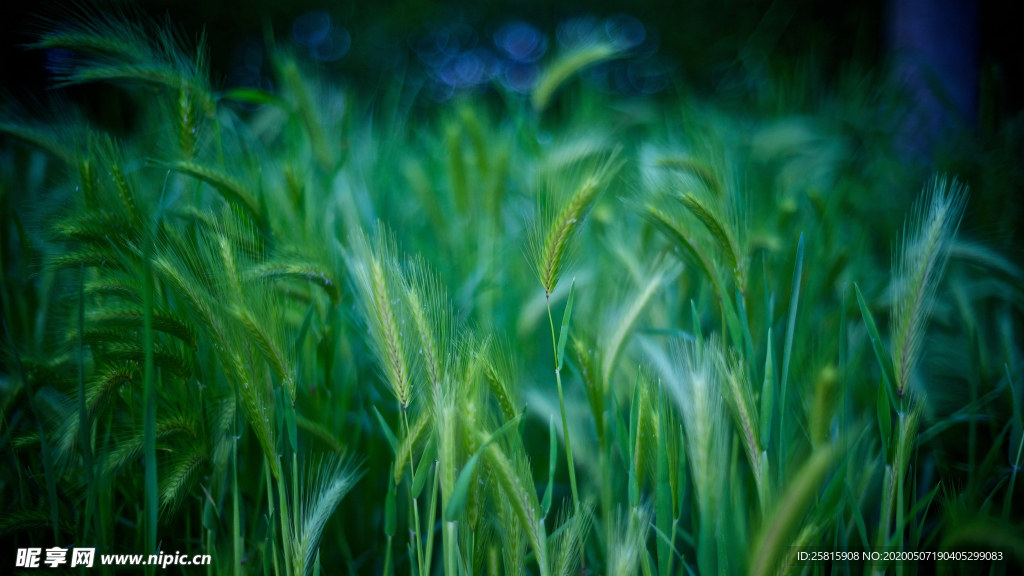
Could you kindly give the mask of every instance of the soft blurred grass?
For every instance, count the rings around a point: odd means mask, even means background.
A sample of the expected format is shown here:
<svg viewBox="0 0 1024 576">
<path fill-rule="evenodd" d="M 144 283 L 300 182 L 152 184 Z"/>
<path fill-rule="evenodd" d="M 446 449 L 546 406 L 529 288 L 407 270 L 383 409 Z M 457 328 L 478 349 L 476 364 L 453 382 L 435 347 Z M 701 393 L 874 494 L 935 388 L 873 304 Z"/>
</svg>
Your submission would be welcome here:
<svg viewBox="0 0 1024 576">
<path fill-rule="evenodd" d="M 790 544 L 865 550 L 891 544 L 926 550 L 985 543 L 999 529 L 1020 555 L 1021 499 L 1015 486 L 1021 443 L 1021 272 L 1012 240 L 1019 237 L 1021 126 L 1012 120 L 977 136 L 957 132 L 926 160 L 907 151 L 899 126 L 913 109 L 877 76 L 849 73 L 827 87 L 800 66 L 784 78 L 737 75 L 739 94 L 697 97 L 682 82 L 658 99 L 631 99 L 590 91 L 576 75 L 592 58 L 554 53 L 534 95 L 460 96 L 441 106 L 412 107 L 407 85 L 390 82 L 372 97 L 340 88 L 283 47 L 271 53 L 277 92 L 212 90 L 203 52 L 155 26 L 114 23 L 96 29 L 63 24 L 41 42 L 77 49 L 56 79 L 71 83 L 102 81 L 121 86 L 141 111 L 131 132 L 113 139 L 63 106 L 40 118 L 9 113 L 2 120 L 2 291 L 7 342 L 3 358 L 3 538 L 11 547 L 82 543 L 126 554 L 161 549 L 214 554 L 213 572 L 300 574 L 320 571 L 571 574 L 580 566 L 597 573 L 768 573 L 793 560 Z M 959 173 L 967 194 L 932 173 Z"/>
</svg>

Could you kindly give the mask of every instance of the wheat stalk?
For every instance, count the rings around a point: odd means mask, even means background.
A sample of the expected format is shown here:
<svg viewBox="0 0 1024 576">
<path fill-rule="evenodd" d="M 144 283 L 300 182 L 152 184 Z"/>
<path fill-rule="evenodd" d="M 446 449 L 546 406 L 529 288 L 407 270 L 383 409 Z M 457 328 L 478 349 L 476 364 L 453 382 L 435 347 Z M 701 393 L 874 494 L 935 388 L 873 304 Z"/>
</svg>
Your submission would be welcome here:
<svg viewBox="0 0 1024 576">
<path fill-rule="evenodd" d="M 909 384 L 911 373 L 919 360 L 925 324 L 933 304 L 938 285 L 949 257 L 949 247 L 959 226 L 967 196 L 967 189 L 954 179 L 950 182 L 937 176 L 926 188 L 920 199 L 916 202 L 909 223 L 905 228 L 900 249 L 894 257 L 892 287 L 894 302 L 891 313 L 893 361 L 897 390 L 901 397 Z"/>
<path fill-rule="evenodd" d="M 403 410 L 409 406 L 412 396 L 412 382 L 406 354 L 406 341 L 402 326 L 404 318 L 400 320 L 398 314 L 402 312 L 400 296 L 401 284 L 396 280 L 397 272 L 394 260 L 392 242 L 385 231 L 378 236 L 373 249 L 363 234 L 358 234 L 353 238 L 354 254 L 350 258 L 349 266 L 358 280 L 362 298 L 364 315 L 369 325 L 377 352 L 385 369 L 387 383 Z"/>
<path fill-rule="evenodd" d="M 548 298 L 558 282 L 573 239 L 579 231 L 586 216 L 617 166 L 616 159 L 618 154 L 616 150 L 604 161 L 602 165 L 580 181 L 573 192 L 561 206 L 556 210 L 542 204 L 539 208 L 539 217 L 532 238 L 532 247 L 535 270 Z"/>
</svg>

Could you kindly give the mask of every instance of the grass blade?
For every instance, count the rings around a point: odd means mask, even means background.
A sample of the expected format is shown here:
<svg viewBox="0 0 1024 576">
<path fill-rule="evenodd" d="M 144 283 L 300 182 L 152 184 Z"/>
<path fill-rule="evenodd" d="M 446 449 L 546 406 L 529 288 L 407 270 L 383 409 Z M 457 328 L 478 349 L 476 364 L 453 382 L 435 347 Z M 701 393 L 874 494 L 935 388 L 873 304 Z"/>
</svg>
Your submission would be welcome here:
<svg viewBox="0 0 1024 576">
<path fill-rule="evenodd" d="M 506 423 L 481 444 L 477 450 L 462 469 L 454 485 L 444 512 L 444 519 L 448 522 L 456 522 L 465 510 L 471 481 L 480 458 L 486 448 L 511 430 L 517 427 L 519 419 L 523 417 L 522 413 L 514 419 Z"/>
<path fill-rule="evenodd" d="M 412 495 L 413 498 L 418 498 L 424 487 L 430 471 L 436 457 L 437 447 L 436 434 L 431 434 L 428 440 L 415 472 L 413 480 Z"/>
<path fill-rule="evenodd" d="M 144 436 L 145 482 L 146 554 L 156 554 L 158 497 L 157 483 L 156 440 L 155 436 L 156 424 L 156 388 L 154 362 L 154 341 L 153 320 L 154 298 L 153 276 L 151 268 L 152 238 L 145 239 L 145 250 L 143 256 L 142 279 L 143 295 L 145 363 L 144 368 Z M 146 568 L 151 573 L 155 568 Z"/>
<path fill-rule="evenodd" d="M 776 573 L 782 568 L 779 564 L 797 531 L 806 512 L 813 502 L 820 486 L 832 464 L 835 453 L 831 447 L 823 447 L 814 453 L 804 466 L 794 476 L 786 492 L 781 498 L 769 520 L 762 529 L 762 533 L 754 550 L 750 571 L 751 576 L 768 576 Z"/>
<path fill-rule="evenodd" d="M 575 278 L 571 283 L 569 293 L 560 328 L 560 333 L 557 346 L 557 369 L 561 370 L 563 365 L 565 354 L 565 346 L 568 339 L 568 332 L 570 324 L 572 309 L 574 300 L 575 286 Z"/>
<path fill-rule="evenodd" d="M 890 394 L 896 383 L 891 358 L 885 349 L 872 315 L 858 285 L 854 283 L 858 303 L 872 346 L 875 356 L 881 368 L 884 381 L 887 389 Z"/>
<path fill-rule="evenodd" d="M 774 371 L 773 364 L 773 355 L 771 331 L 769 327 L 767 339 L 767 348 L 763 384 L 760 399 L 761 404 L 760 409 L 760 442 L 762 447 L 767 448 L 770 444 L 773 414 L 774 412 L 774 397 L 775 387 L 773 375 Z"/>
<path fill-rule="evenodd" d="M 542 501 L 542 515 L 546 517 L 550 509 L 553 490 L 555 473 L 557 466 L 557 438 L 553 416 L 549 417 L 549 436 L 550 440 L 548 481 Z"/>
<path fill-rule="evenodd" d="M 743 294 L 737 288 L 736 292 L 737 310 L 742 330 L 742 334 L 745 354 L 745 364 L 749 372 L 752 383 L 756 381 L 757 372 L 755 362 L 754 351 L 745 301 Z"/>
<path fill-rule="evenodd" d="M 780 397 L 779 410 L 780 408 L 779 426 L 780 432 L 779 437 L 780 441 L 779 462 L 779 485 L 782 485 L 787 454 L 787 441 L 785 433 L 785 419 L 787 411 L 786 405 L 788 378 L 793 340 L 797 314 L 804 250 L 804 242 L 803 233 L 801 233 L 798 244 L 794 271 L 792 293 L 789 312 L 781 378 Z"/>
<path fill-rule="evenodd" d="M 88 541 L 89 531 L 92 517 L 95 512 L 95 485 L 93 481 L 93 468 L 91 442 L 91 432 L 92 428 L 89 415 L 86 406 L 85 376 L 83 334 L 85 329 L 84 298 L 84 265 L 79 270 L 78 313 L 78 328 L 77 356 L 78 370 L 78 399 L 79 441 L 82 451 L 87 489 L 85 517 L 83 525 L 82 541 Z M 100 536 L 99 529 L 96 537 Z"/>
<path fill-rule="evenodd" d="M 882 443 L 883 451 L 887 453 L 890 448 L 892 433 L 891 407 L 884 380 L 880 380 L 879 383 L 877 397 L 877 415 Z"/>
<path fill-rule="evenodd" d="M 389 548 L 391 538 L 395 535 L 397 528 L 397 514 L 396 505 L 397 489 L 395 483 L 393 466 L 388 475 L 389 483 L 388 489 L 385 501 L 384 514 L 385 519 L 384 528 L 384 532 L 389 541 Z"/>
<path fill-rule="evenodd" d="M 392 449 L 393 453 L 398 454 L 399 450 L 399 443 L 394 433 L 376 406 L 374 406 L 373 409 L 376 416 L 389 445 Z"/>
<path fill-rule="evenodd" d="M 1013 443 L 1017 445 L 1015 458 L 1011 459 L 1012 470 L 1010 480 L 1004 500 L 1002 514 L 1002 518 L 1004 522 L 1009 521 L 1013 495 L 1017 474 L 1021 467 L 1022 463 L 1022 455 L 1024 455 L 1024 434 L 1021 433 L 1022 428 L 1021 419 L 1021 404 L 1020 393 L 1015 391 L 1012 378 L 1010 374 L 1008 365 L 1004 365 L 1006 372 L 1009 388 L 1014 392 L 1013 396 L 1014 406 L 1014 419 L 1009 448 L 1012 455 Z M 1017 437 L 1017 441 L 1013 442 L 1015 436 Z"/>
<path fill-rule="evenodd" d="M 691 318 L 695 340 L 699 343 L 703 340 L 703 336 L 700 321 L 700 317 L 695 306 L 695 302 L 691 299 L 690 303 L 691 311 Z"/>
<path fill-rule="evenodd" d="M 668 451 L 667 409 L 664 401 L 659 398 L 659 407 L 656 474 L 655 503 L 655 521 L 657 530 L 663 535 L 670 532 L 674 517 L 672 513 L 673 505 L 670 478 L 670 465 Z M 672 576 L 672 554 L 673 542 L 663 538 L 657 541 L 657 563 L 660 576 Z"/>
</svg>

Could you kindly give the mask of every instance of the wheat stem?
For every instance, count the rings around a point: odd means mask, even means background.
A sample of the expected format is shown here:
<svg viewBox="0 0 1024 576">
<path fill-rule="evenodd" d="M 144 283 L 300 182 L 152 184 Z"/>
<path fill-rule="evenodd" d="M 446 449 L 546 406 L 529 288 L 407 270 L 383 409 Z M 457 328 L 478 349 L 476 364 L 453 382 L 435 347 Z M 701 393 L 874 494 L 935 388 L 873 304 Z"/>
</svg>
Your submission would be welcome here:
<svg viewBox="0 0 1024 576">
<path fill-rule="evenodd" d="M 556 366 L 555 371 L 561 419 L 566 448 L 566 457 L 570 478 L 570 482 L 573 499 L 574 509 L 578 511 L 580 506 L 576 481 L 574 460 L 573 460 L 570 436 L 568 427 L 563 394 L 562 383 L 558 366 L 558 350 L 550 304 L 550 297 L 547 300 L 547 309 L 551 331 L 553 350 Z"/>
</svg>

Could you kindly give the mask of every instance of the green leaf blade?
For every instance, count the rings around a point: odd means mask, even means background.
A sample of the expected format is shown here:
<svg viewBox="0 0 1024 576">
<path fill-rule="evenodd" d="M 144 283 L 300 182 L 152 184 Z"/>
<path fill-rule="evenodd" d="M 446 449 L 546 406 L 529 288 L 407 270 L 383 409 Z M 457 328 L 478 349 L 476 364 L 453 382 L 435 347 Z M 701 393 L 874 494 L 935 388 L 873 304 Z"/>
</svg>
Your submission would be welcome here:
<svg viewBox="0 0 1024 576">
<path fill-rule="evenodd" d="M 575 279 L 573 279 L 570 288 L 566 306 L 563 316 L 557 348 L 557 369 L 561 371 L 565 356 L 565 346 L 568 339 L 568 331 L 571 319 L 575 290 Z"/>
</svg>

